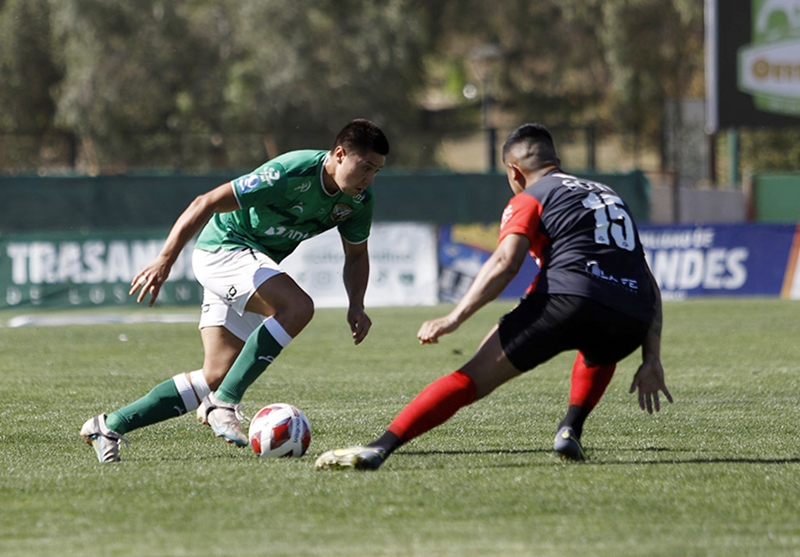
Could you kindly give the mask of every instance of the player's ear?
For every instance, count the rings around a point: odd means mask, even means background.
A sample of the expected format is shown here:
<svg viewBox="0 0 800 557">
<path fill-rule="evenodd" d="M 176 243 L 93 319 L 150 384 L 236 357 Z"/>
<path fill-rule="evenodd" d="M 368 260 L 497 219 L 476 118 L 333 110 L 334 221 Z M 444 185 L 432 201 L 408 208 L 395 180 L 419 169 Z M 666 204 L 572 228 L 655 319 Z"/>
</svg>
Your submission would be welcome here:
<svg viewBox="0 0 800 557">
<path fill-rule="evenodd" d="M 507 173 L 509 184 L 514 192 L 516 193 L 525 189 L 527 185 L 527 181 L 525 176 L 521 169 L 515 164 L 512 163 L 507 165 Z"/>
<path fill-rule="evenodd" d="M 347 154 L 346 149 L 341 145 L 334 148 L 333 157 L 340 165 Z"/>
</svg>

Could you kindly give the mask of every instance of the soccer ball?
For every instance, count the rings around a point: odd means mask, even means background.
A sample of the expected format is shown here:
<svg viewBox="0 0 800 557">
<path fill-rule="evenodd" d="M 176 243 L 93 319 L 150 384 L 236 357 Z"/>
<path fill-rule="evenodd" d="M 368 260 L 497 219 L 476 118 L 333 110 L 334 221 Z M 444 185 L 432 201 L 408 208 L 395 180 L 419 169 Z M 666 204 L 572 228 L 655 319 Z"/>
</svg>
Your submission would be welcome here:
<svg viewBox="0 0 800 557">
<path fill-rule="evenodd" d="M 255 415 L 250 424 L 248 434 L 251 448 L 260 457 L 300 457 L 305 454 L 310 444 L 312 431 L 309 421 L 303 412 L 291 404 L 281 403 L 275 403 L 264 407 Z"/>
</svg>

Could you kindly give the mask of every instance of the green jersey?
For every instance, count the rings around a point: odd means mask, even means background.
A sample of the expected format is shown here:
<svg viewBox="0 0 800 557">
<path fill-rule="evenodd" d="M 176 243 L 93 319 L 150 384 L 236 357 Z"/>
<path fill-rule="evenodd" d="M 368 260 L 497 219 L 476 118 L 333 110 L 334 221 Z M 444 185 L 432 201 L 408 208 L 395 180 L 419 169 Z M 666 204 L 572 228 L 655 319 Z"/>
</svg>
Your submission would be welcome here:
<svg viewBox="0 0 800 557">
<path fill-rule="evenodd" d="M 232 180 L 233 189 L 240 206 L 239 210 L 227 213 L 216 213 L 199 234 L 195 247 L 204 251 L 229 250 L 246 247 L 263 252 L 277 262 L 282 261 L 303 241 L 336 226 L 345 241 L 356 244 L 367 240 L 371 227 L 374 199 L 371 186 L 354 198 L 339 191 L 331 195 L 323 187 L 322 173 L 327 151 L 303 150 L 286 153 L 271 160 L 251 173 Z"/>
</svg>

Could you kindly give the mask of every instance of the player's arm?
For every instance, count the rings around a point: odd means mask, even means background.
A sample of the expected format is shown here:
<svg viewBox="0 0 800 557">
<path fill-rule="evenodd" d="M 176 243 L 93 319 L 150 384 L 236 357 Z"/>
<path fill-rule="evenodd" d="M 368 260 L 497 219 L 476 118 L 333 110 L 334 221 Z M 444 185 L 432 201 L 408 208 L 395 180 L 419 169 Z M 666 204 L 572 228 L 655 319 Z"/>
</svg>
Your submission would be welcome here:
<svg viewBox="0 0 800 557">
<path fill-rule="evenodd" d="M 149 303 L 150 307 L 155 303 L 161 287 L 168 277 L 171 269 L 180 253 L 189 241 L 206 223 L 214 213 L 229 212 L 239 209 L 239 204 L 233 190 L 232 184 L 229 182 L 195 198 L 178 218 L 172 227 L 161 251 L 158 256 L 143 269 L 136 274 L 131 284 L 129 295 L 134 295 L 138 290 L 137 302 L 141 303 L 149 292 L 151 298 Z"/>
<path fill-rule="evenodd" d="M 371 326 L 371 321 L 364 310 L 364 299 L 369 278 L 370 267 L 368 254 L 367 241 L 356 244 L 353 244 L 342 238 L 345 257 L 343 271 L 343 280 L 349 303 L 347 318 L 356 345 L 360 344 L 368 333 Z"/>
<path fill-rule="evenodd" d="M 664 381 L 664 372 L 661 360 L 661 338 L 663 318 L 660 291 L 654 277 L 650 274 L 651 279 L 656 296 L 656 313 L 642 345 L 642 363 L 635 374 L 630 389 L 631 394 L 638 390 L 638 401 L 641 408 L 649 413 L 660 410 L 659 390 L 663 392 L 669 402 L 673 403 L 673 399 Z"/>
<path fill-rule="evenodd" d="M 438 337 L 455 331 L 459 326 L 484 305 L 498 297 L 519 271 L 524 261 L 531 243 L 527 236 L 520 234 L 509 234 L 500 243 L 492 255 L 484 264 L 465 295 L 448 315 L 423 323 L 417 335 L 420 343 L 425 344 L 438 342 Z"/>
</svg>

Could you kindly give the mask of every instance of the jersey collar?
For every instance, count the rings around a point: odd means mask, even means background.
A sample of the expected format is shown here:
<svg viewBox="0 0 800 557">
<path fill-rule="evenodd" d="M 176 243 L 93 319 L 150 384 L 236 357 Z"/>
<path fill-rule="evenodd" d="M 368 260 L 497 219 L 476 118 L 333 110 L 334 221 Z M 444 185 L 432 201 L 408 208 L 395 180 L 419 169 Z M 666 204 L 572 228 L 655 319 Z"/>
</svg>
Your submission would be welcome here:
<svg viewBox="0 0 800 557">
<path fill-rule="evenodd" d="M 324 185 L 324 170 L 327 162 L 330 156 L 330 151 L 325 156 L 320 167 L 319 174 L 319 179 L 320 187 L 323 193 L 327 196 L 331 198 L 336 197 L 340 192 L 329 193 L 326 189 Z"/>
</svg>

